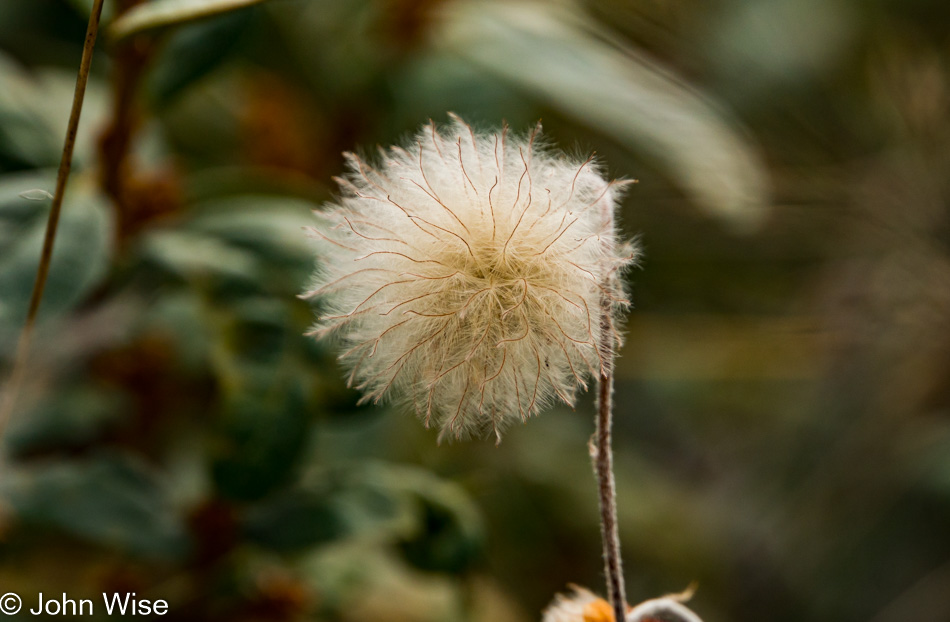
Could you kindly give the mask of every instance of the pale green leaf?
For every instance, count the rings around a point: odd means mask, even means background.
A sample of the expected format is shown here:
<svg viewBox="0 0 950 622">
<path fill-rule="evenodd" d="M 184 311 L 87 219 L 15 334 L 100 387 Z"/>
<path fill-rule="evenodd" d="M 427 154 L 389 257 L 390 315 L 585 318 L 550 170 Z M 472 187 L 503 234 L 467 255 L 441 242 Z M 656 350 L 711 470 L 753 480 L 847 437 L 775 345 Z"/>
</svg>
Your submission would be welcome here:
<svg viewBox="0 0 950 622">
<path fill-rule="evenodd" d="M 313 225 L 312 211 L 316 206 L 310 202 L 293 198 L 258 195 L 245 195 L 202 202 L 187 226 L 190 230 L 217 237 L 238 246 L 255 250 L 260 256 L 303 262 L 309 268 L 312 261 L 313 251 L 308 238 L 302 229 Z"/>
<path fill-rule="evenodd" d="M 260 276 L 260 264 L 252 254 L 212 237 L 190 232 L 170 230 L 158 230 L 148 234 L 142 241 L 141 248 L 145 258 L 184 278 L 216 278 L 246 280 L 253 280 Z"/>
<path fill-rule="evenodd" d="M 114 215 L 107 202 L 83 179 L 76 179 L 65 197 L 59 227 L 39 317 L 52 317 L 66 312 L 82 301 L 106 274 L 112 254 Z M 24 320 L 36 276 L 46 229 L 49 201 L 30 201 L 18 195 L 26 189 L 53 186 L 52 173 L 11 174 L 0 178 L 0 304 L 0 334 L 21 325 Z"/>
<path fill-rule="evenodd" d="M 266 0 L 154 0 L 153 2 L 139 5 L 124 14 L 111 25 L 110 34 L 115 41 L 144 31 L 192 21 L 261 3 Z"/>
<path fill-rule="evenodd" d="M 617 140 L 656 158 L 697 204 L 733 226 L 747 229 L 762 222 L 768 202 L 766 173 L 757 153 L 736 123 L 705 96 L 644 55 L 613 40 L 603 28 L 591 23 L 569 4 L 532 2 L 483 2 L 471 0 L 450 4 L 444 13 L 438 40 L 441 46 L 529 92 Z"/>
<path fill-rule="evenodd" d="M 37 106 L 43 99 L 44 93 L 25 69 L 12 58 L 0 52 L 0 156 L 33 166 L 49 166 L 56 163 L 62 148 L 62 137 L 58 136 Z"/>
<path fill-rule="evenodd" d="M 61 157 L 76 81 L 75 72 L 56 69 L 43 69 L 30 73 L 12 58 L 0 52 L 0 157 L 33 167 L 57 166 Z M 88 84 L 74 152 L 73 171 L 83 168 L 94 158 L 97 147 L 97 137 L 108 118 L 109 110 L 109 94 L 100 82 L 92 78 Z"/>
</svg>

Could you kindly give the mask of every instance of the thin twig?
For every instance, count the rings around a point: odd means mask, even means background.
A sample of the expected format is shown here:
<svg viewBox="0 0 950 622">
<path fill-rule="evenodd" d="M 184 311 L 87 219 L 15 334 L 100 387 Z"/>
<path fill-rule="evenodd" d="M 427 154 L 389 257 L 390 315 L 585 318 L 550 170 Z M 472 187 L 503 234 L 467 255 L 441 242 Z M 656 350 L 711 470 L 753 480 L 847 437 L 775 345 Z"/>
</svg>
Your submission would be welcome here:
<svg viewBox="0 0 950 622">
<path fill-rule="evenodd" d="M 616 344 L 613 322 L 613 305 L 610 295 L 610 282 L 605 282 L 602 287 L 600 329 L 600 350 L 604 362 L 598 384 L 597 417 L 595 434 L 590 449 L 598 484 L 601 530 L 607 587 L 607 594 L 617 622 L 623 622 L 626 617 L 626 602 L 617 518 L 616 491 L 611 443 L 612 421 L 613 365 Z M 612 206 L 609 201 L 604 201 L 602 210 L 607 231 L 613 231 Z M 610 235 L 605 237 L 605 243 L 609 243 Z"/>
<path fill-rule="evenodd" d="M 25 373 L 32 336 L 50 268 L 55 240 L 66 186 L 71 169 L 73 153 L 96 39 L 100 22 L 103 0 L 94 0 L 88 26 L 61 160 L 46 229 L 43 247 L 25 324 L 19 339 L 11 373 L 0 409 L 0 438 L 13 411 L 17 394 Z"/>
</svg>

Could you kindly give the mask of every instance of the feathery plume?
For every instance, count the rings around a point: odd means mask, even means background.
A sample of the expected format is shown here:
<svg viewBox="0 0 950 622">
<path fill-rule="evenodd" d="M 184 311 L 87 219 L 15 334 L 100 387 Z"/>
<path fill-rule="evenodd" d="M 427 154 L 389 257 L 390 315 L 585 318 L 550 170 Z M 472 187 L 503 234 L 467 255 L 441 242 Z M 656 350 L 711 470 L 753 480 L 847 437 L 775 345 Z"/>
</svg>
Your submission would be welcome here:
<svg viewBox="0 0 950 622">
<path fill-rule="evenodd" d="M 337 181 L 343 193 L 337 202 L 316 213 L 319 225 L 309 230 L 321 261 L 307 297 L 320 299 L 321 314 L 311 334 L 317 337 L 336 335 L 343 343 L 340 359 L 349 370 L 348 383 L 363 392 L 362 402 L 393 399 L 411 406 L 427 424 L 441 427 L 440 437 L 493 434 L 500 441 L 501 430 L 514 421 L 523 421 L 558 400 L 573 406 L 576 393 L 611 364 L 613 349 L 605 352 L 599 322 L 603 296 L 608 296 L 614 316 L 628 306 L 617 272 L 634 262 L 634 246 L 617 239 L 612 216 L 624 182 L 605 181 L 592 157 L 574 160 L 542 144 L 539 125 L 526 136 L 511 136 L 507 126 L 494 133 L 478 133 L 453 114 L 451 124 L 440 129 L 430 121 L 407 146 L 382 150 L 375 168 L 354 154 L 346 154 L 350 171 Z"/>
</svg>

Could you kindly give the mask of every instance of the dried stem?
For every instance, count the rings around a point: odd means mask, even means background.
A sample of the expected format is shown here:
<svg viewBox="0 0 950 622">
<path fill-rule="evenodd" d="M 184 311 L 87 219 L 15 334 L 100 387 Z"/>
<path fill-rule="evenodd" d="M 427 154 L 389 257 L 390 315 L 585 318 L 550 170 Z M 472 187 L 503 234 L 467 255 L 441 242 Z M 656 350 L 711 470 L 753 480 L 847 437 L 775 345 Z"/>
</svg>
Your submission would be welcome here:
<svg viewBox="0 0 950 622">
<path fill-rule="evenodd" d="M 13 411 L 18 390 L 23 380 L 32 336 L 50 268 L 55 240 L 66 186 L 69 177 L 80 118 L 96 39 L 102 10 L 103 0 L 94 0 L 88 25 L 78 76 L 53 198 L 48 218 L 43 247 L 25 324 L 20 336 L 11 374 L 0 409 L 0 436 Z"/>
<path fill-rule="evenodd" d="M 590 449 L 598 482 L 601 530 L 607 587 L 607 594 L 617 622 L 625 621 L 626 611 L 626 602 L 617 519 L 616 491 L 611 443 L 612 420 L 613 364 L 616 343 L 613 322 L 613 304 L 609 294 L 610 290 L 609 283 L 605 281 L 601 301 L 600 335 L 600 347 L 604 361 L 598 381 L 597 417 L 595 434 Z M 611 204 L 604 200 L 602 209 L 606 231 L 613 232 L 613 217 Z"/>
</svg>

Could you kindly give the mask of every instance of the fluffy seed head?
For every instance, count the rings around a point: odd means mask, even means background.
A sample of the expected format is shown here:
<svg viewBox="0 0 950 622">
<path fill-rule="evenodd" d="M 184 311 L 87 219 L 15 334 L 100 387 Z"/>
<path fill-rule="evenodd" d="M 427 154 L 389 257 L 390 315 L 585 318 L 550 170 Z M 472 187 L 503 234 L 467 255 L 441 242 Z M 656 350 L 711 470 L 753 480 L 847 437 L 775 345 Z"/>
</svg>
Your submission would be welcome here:
<svg viewBox="0 0 950 622">
<path fill-rule="evenodd" d="M 608 602 L 582 587 L 571 585 L 571 594 L 558 594 L 550 606 L 544 611 L 542 622 L 615 622 L 613 609 Z M 684 592 L 646 601 L 634 607 L 627 606 L 626 611 L 625 622 L 703 622 L 700 618 L 682 603 L 692 598 L 693 590 L 692 586 Z"/>
<path fill-rule="evenodd" d="M 349 369 L 348 383 L 364 393 L 363 402 L 392 398 L 411 406 L 428 425 L 441 426 L 441 437 L 492 433 L 500 440 L 500 431 L 512 421 L 523 421 L 557 400 L 573 405 L 577 391 L 609 364 L 618 336 L 602 339 L 601 330 L 614 331 L 603 315 L 615 316 L 627 305 L 617 272 L 633 261 L 633 247 L 617 240 L 613 215 L 622 182 L 606 182 L 591 158 L 575 160 L 540 144 L 539 127 L 523 138 L 510 135 L 506 126 L 496 133 L 477 133 L 453 114 L 452 123 L 441 129 L 430 123 L 407 146 L 383 150 L 375 167 L 348 153 L 349 173 L 336 180 L 342 188 L 341 199 L 317 213 L 318 225 L 310 230 L 320 259 L 308 297 L 319 298 L 321 313 L 312 335 L 336 334 L 344 344 L 340 359 Z"/>
</svg>

